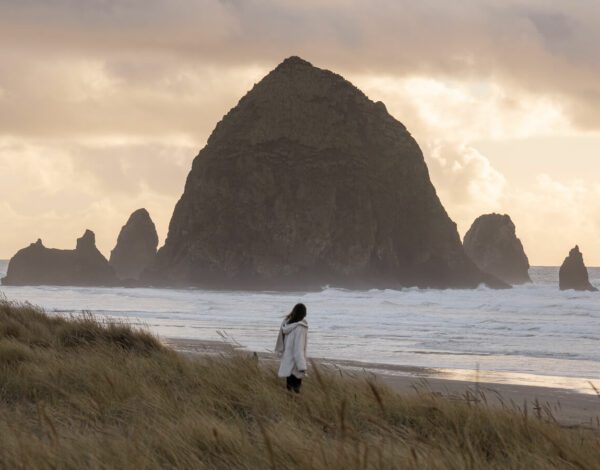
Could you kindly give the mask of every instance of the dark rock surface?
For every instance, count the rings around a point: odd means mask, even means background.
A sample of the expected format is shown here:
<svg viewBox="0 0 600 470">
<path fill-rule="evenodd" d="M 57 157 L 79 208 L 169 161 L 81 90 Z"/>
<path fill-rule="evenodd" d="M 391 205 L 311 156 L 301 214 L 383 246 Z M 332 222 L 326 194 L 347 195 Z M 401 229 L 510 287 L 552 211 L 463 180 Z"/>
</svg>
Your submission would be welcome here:
<svg viewBox="0 0 600 470">
<path fill-rule="evenodd" d="M 560 268 L 559 275 L 559 282 L 560 290 L 596 291 L 599 291 L 589 281 L 588 271 L 584 263 L 583 256 L 577 245 L 576 247 L 572 249 Z"/>
<path fill-rule="evenodd" d="M 463 245 L 466 253 L 482 271 L 489 273 L 510 284 L 521 284 L 531 282 L 528 272 L 530 266 L 521 241 L 517 238 L 514 224 L 509 215 L 493 214 L 481 215 L 474 222 L 464 238 Z"/>
<path fill-rule="evenodd" d="M 116 284 L 116 278 L 113 270 L 106 259 L 96 248 L 94 232 L 87 230 L 83 236 L 77 240 L 76 250 L 63 250 L 46 248 L 40 240 L 21 250 L 10 260 L 6 276 L 2 281 L 2 285 L 60 285 L 83 286 L 111 286 Z"/>
<path fill-rule="evenodd" d="M 143 276 L 153 284 L 226 288 L 276 289 L 315 288 L 326 285 L 352 287 L 475 287 L 485 281 L 498 287 L 507 286 L 491 276 L 483 274 L 465 254 L 455 225 L 442 206 L 433 186 L 420 148 L 404 126 L 390 115 L 382 103 L 374 103 L 341 76 L 315 67 L 300 58 L 288 58 L 258 83 L 216 127 L 204 148 L 195 159 L 182 196 L 174 211 L 166 244 L 159 251 L 156 265 Z"/>
<path fill-rule="evenodd" d="M 147 268 L 153 264 L 157 252 L 158 242 L 158 237 L 155 225 L 146 209 L 139 209 L 132 213 L 125 226 L 123 226 L 119 234 L 116 246 L 112 251 L 110 257 L 110 264 L 113 268 L 118 278 L 122 280 L 138 280 L 142 272 Z"/>
</svg>

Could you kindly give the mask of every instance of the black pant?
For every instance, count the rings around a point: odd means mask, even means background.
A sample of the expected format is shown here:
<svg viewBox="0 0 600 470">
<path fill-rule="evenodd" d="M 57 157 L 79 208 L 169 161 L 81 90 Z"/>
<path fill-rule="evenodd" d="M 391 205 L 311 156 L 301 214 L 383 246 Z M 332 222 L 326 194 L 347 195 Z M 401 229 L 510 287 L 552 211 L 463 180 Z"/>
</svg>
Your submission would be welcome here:
<svg viewBox="0 0 600 470">
<path fill-rule="evenodd" d="M 287 388 L 288 392 L 293 390 L 296 394 L 300 392 L 301 385 L 303 380 L 293 375 L 289 375 L 286 380 L 287 384 Z"/>
</svg>

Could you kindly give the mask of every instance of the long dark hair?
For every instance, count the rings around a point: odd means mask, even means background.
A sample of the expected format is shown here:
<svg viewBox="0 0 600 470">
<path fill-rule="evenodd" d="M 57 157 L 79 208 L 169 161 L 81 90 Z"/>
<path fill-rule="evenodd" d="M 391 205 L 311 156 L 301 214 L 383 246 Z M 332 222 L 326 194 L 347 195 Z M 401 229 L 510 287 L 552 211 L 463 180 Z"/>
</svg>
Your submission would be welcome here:
<svg viewBox="0 0 600 470">
<path fill-rule="evenodd" d="M 286 316 L 286 320 L 287 324 L 296 323 L 302 321 L 306 317 L 307 311 L 306 306 L 301 303 L 297 303 L 294 307 L 290 313 Z"/>
</svg>

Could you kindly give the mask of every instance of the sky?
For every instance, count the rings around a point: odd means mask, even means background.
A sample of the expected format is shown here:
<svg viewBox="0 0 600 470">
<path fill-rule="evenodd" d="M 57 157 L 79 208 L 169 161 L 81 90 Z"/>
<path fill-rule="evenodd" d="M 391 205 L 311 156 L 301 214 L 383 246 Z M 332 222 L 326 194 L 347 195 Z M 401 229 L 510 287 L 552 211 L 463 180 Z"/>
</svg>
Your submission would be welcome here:
<svg viewBox="0 0 600 470">
<path fill-rule="evenodd" d="M 369 0 L 89 0 L 0 0 L 0 258 L 9 259 L 16 251 L 41 237 L 48 247 L 71 248 L 87 227 L 95 232 L 99 249 L 108 256 L 122 225 L 133 210 L 146 206 L 155 222 L 162 242 L 194 157 L 203 146 L 215 125 L 259 79 L 289 55 L 298 55 L 318 66 L 340 73 L 376 101 L 382 100 L 391 114 L 406 126 L 421 146 L 439 196 L 462 236 L 477 216 L 495 211 L 510 214 L 532 265 L 559 265 L 575 243 L 580 245 L 588 266 L 600 266 L 600 3 L 596 0 Z"/>
</svg>

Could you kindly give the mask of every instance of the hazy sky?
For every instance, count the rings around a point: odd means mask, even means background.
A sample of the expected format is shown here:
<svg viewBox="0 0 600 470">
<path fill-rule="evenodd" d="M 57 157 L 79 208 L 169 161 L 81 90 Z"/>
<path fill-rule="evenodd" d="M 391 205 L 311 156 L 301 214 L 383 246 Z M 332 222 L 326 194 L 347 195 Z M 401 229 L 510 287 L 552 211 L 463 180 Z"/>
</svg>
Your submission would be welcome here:
<svg viewBox="0 0 600 470">
<path fill-rule="evenodd" d="M 404 123 L 420 143 L 442 201 L 463 235 L 477 215 L 494 211 L 511 214 L 532 264 L 560 264 L 570 248 L 579 242 L 588 265 L 600 265 L 600 5 L 599 0 L 369 0 L 57 0 L 0 0 L 0 258 L 9 258 L 18 249 L 41 237 L 48 247 L 70 248 L 87 227 L 95 231 L 100 249 L 108 255 L 122 224 L 133 210 L 146 206 L 156 223 L 162 241 L 192 160 L 218 121 L 254 83 L 286 57 L 294 54 L 344 75 L 374 100 L 383 100 L 391 114 Z"/>
</svg>

